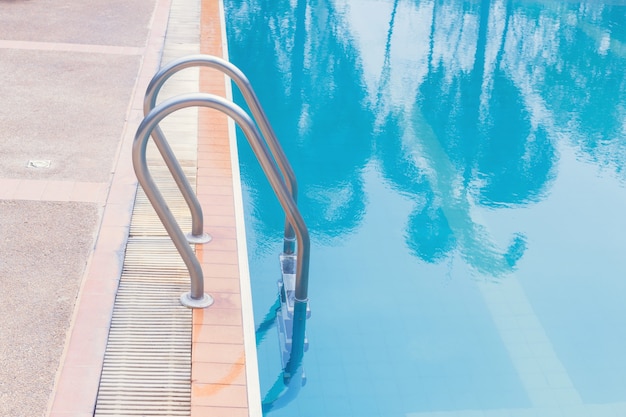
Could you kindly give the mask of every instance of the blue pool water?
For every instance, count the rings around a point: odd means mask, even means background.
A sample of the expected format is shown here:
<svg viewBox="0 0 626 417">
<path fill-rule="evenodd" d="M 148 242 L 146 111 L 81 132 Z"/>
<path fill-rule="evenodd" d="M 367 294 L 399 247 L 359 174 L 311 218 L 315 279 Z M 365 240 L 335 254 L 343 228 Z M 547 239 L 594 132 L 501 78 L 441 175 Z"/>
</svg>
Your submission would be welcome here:
<svg viewBox="0 0 626 417">
<path fill-rule="evenodd" d="M 273 416 L 549 416 L 625 416 L 626 407 L 626 4 L 618 2 L 399 0 L 225 0 L 230 59 L 248 75 L 300 180 L 299 205 L 313 235 L 309 293 L 312 316 L 306 325 L 310 346 L 303 363 L 308 383 L 302 387 L 281 385 L 280 345 L 272 317 L 275 307 L 284 215 L 247 144 L 241 139 L 240 149 L 255 316 L 259 328 L 258 355 L 265 414 Z"/>
</svg>

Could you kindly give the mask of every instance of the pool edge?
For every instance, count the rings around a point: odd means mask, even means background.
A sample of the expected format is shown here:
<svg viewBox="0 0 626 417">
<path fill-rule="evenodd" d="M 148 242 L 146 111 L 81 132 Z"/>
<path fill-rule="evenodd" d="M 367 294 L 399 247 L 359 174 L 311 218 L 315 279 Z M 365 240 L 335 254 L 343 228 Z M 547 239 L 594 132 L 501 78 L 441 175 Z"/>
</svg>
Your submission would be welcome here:
<svg viewBox="0 0 626 417">
<path fill-rule="evenodd" d="M 256 335 L 253 311 L 253 304 L 250 273 L 248 260 L 247 237 L 245 230 L 244 208 L 239 163 L 235 126 L 233 120 L 229 118 L 229 135 L 231 154 L 231 159 L 233 166 L 233 185 L 239 260 L 240 274 L 240 284 L 242 303 L 242 312 L 244 336 L 244 346 L 246 358 L 246 376 L 249 412 L 250 417 L 262 417 L 262 408 L 256 344 Z M 223 59 L 229 60 L 225 13 L 223 0 L 219 0 L 219 8 L 221 27 Z M 231 82 L 226 81 L 226 96 L 229 100 L 233 99 Z"/>
</svg>

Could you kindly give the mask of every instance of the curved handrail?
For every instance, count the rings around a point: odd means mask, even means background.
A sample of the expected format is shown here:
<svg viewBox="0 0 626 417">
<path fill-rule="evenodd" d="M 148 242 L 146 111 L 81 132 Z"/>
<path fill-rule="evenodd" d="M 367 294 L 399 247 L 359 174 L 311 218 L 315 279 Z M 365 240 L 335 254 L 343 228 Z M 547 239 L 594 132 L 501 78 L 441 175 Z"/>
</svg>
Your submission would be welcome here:
<svg viewBox="0 0 626 417">
<path fill-rule="evenodd" d="M 149 172 L 146 159 L 146 152 L 148 139 L 161 120 L 173 111 L 173 110 L 162 115 L 149 113 L 144 119 L 139 126 L 134 139 L 132 149 L 132 157 L 133 167 L 138 180 L 150 202 L 187 267 L 191 278 L 191 292 L 181 295 L 181 304 L 193 308 L 201 308 L 210 306 L 213 302 L 212 298 L 204 292 L 203 272 L 200 264 L 190 246 L 188 237 L 184 235 L 179 225 Z M 163 137 L 155 138 L 155 142 L 159 143 L 169 149 L 169 145 Z M 175 162 L 174 167 L 180 167 L 173 154 L 165 152 L 170 161 Z M 168 163 L 168 167 L 172 173 L 172 167 Z"/>
<path fill-rule="evenodd" d="M 193 67 L 207 67 L 219 70 L 233 80 L 240 90 L 271 151 L 271 155 L 277 164 L 294 201 L 297 202 L 297 181 L 292 168 L 278 141 L 265 113 L 262 108 L 250 82 L 240 69 L 231 63 L 215 56 L 207 55 L 191 55 L 173 61 L 158 71 L 152 79 L 146 90 L 143 106 L 145 115 L 155 107 L 158 94 L 161 88 L 168 79 L 176 73 L 186 68 Z M 293 254 L 295 250 L 295 234 L 293 225 L 287 220 L 285 225 L 283 253 L 288 254 Z M 183 193 L 192 213 L 192 218 L 195 219 L 194 214 L 197 199 L 185 184 L 186 178 L 181 174 L 181 181 L 176 180 Z M 152 134 L 158 147 L 162 146 L 167 153 L 167 143 L 163 138 L 163 133 L 160 128 L 156 127 Z M 201 223 L 196 228 L 202 230 Z"/>
<path fill-rule="evenodd" d="M 233 119 L 243 131 L 273 189 L 285 213 L 290 224 L 294 226 L 294 230 L 297 240 L 296 277 L 295 306 L 299 311 L 303 305 L 305 311 L 308 300 L 308 277 L 310 250 L 310 240 L 307 228 L 294 200 L 274 162 L 266 143 L 262 139 L 256 125 L 247 113 L 237 105 L 219 96 L 205 93 L 192 93 L 174 97 L 161 103 L 148 113 L 139 127 L 133 145 L 133 163 L 137 177 L 150 201 L 190 271 L 191 279 L 191 289 L 190 298 L 196 300 L 203 297 L 203 273 L 198 261 L 185 240 L 181 230 L 154 182 L 147 167 L 146 152 L 148 138 L 161 120 L 175 111 L 189 107 L 208 107 L 220 111 Z M 299 320 L 294 320 L 294 332 L 304 331 L 304 316 Z"/>
<path fill-rule="evenodd" d="M 204 233 L 203 212 L 199 201 L 184 172 L 173 151 L 159 126 L 157 124 L 151 131 L 151 135 L 164 161 L 190 210 L 192 221 L 192 229 L 191 234 L 186 236 L 186 240 L 191 243 L 208 243 L 211 239 L 210 235 Z M 144 121 L 150 111 L 154 106 L 154 100 L 152 100 L 152 107 L 146 107 L 144 104 Z M 153 83 L 159 72 L 153 78 L 150 85 Z"/>
</svg>

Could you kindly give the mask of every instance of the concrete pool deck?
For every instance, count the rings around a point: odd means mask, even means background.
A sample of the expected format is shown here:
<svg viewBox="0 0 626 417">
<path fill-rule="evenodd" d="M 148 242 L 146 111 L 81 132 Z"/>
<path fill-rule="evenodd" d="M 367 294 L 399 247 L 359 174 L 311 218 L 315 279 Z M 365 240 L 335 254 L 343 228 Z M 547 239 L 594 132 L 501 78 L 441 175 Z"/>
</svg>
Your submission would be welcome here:
<svg viewBox="0 0 626 417">
<path fill-rule="evenodd" d="M 39 0 L 31 2 L 1 2 L 0 10 L 0 54 L 2 63 L 0 149 L 0 273 L 4 294 L 0 309 L 0 415 L 23 416 L 80 417 L 93 416 L 114 302 L 122 270 L 137 187 L 131 161 L 131 143 L 142 116 L 142 99 L 146 86 L 162 62 L 193 53 L 224 54 L 219 0 L 156 0 L 145 2 L 65 1 L 61 4 Z M 205 290 L 216 299 L 214 307 L 193 312 L 191 358 L 191 416 L 235 416 L 260 415 L 253 327 L 245 318 L 251 314 L 245 258 L 237 167 L 233 162 L 232 133 L 225 118 L 197 111 L 197 149 L 189 151 L 196 157 L 198 194 L 205 213 L 205 229 L 213 235 L 213 243 L 196 249 L 205 271 Z M 195 75 L 197 90 L 228 94 L 224 77 L 213 71 L 201 72 L 180 82 L 181 90 L 170 88 L 167 95 L 193 91 Z"/>
</svg>

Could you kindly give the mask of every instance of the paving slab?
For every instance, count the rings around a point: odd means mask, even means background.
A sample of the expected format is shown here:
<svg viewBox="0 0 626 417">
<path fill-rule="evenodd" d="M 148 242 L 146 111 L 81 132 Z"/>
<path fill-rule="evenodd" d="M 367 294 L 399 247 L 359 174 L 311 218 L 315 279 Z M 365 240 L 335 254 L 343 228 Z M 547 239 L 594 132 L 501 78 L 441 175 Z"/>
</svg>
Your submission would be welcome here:
<svg viewBox="0 0 626 417">
<path fill-rule="evenodd" d="M 118 0 L 58 0 L 0 0 L 0 39 L 26 41 L 131 46 L 144 46 L 154 8 L 154 1 Z"/>
<path fill-rule="evenodd" d="M 87 257 L 92 248 L 95 229 L 99 214 L 99 207 L 95 204 L 67 202 L 18 201 L 0 201 L 0 280 L 2 288 L 0 307 L 0 401 L 0 416 L 40 416 L 45 411 L 58 366 L 77 293 Z"/>
<path fill-rule="evenodd" d="M 67 179 L 96 182 L 109 180 L 113 159 L 118 148 L 130 96 L 136 77 L 140 60 L 139 56 L 11 49 L 0 49 L 0 98 L 0 113 L 2 117 L 2 126 L 0 130 L 0 178 Z M 27 166 L 30 160 L 50 161 L 50 167 L 43 169 L 32 169 Z"/>
<path fill-rule="evenodd" d="M 130 212 L 135 178 L 124 172 L 115 189 L 111 183 L 123 140 L 127 135 L 129 109 L 137 104 L 132 101 L 146 52 L 162 48 L 158 38 L 147 45 L 157 0 L 15 0 L 0 0 L 0 289 L 0 416 L 37 417 L 46 415 L 71 326 L 87 266 L 93 261 L 94 245 L 111 244 L 114 255 L 127 228 L 121 220 L 106 229 L 101 226 L 106 215 L 122 219 Z M 107 264 L 98 268 L 105 271 Z"/>
</svg>

